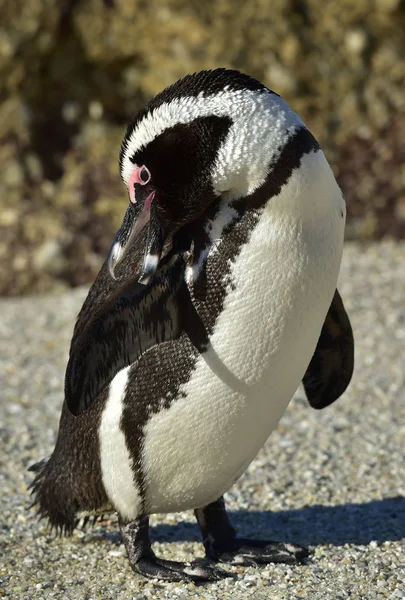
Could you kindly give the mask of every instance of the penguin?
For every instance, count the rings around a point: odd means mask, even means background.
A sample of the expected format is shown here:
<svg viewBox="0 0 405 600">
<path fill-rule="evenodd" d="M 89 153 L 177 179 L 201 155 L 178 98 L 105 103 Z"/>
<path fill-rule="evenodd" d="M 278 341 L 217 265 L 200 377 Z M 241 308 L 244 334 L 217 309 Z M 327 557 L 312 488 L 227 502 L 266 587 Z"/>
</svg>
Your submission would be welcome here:
<svg viewBox="0 0 405 600">
<path fill-rule="evenodd" d="M 115 511 L 132 570 L 145 576 L 170 581 L 210 581 L 233 576 L 217 564 L 258 565 L 274 562 L 299 563 L 309 554 L 305 548 L 289 543 L 238 538 L 228 517 L 223 496 L 245 471 L 276 426 L 301 382 L 310 405 L 319 410 L 334 402 L 347 388 L 353 372 L 354 346 L 351 324 L 336 286 L 342 255 L 346 211 L 345 201 L 322 150 L 310 131 L 280 96 L 255 79 L 234 70 L 218 69 L 186 76 L 155 96 L 128 125 L 120 154 L 120 172 L 129 196 L 129 205 L 105 261 L 86 298 L 75 324 L 65 378 L 64 400 L 56 446 L 50 458 L 34 465 L 33 500 L 39 511 L 60 532 L 70 534 L 84 516 Z M 148 534 L 149 514 L 181 511 L 193 508 L 201 532 L 206 558 L 179 563 L 155 556 Z"/>
</svg>

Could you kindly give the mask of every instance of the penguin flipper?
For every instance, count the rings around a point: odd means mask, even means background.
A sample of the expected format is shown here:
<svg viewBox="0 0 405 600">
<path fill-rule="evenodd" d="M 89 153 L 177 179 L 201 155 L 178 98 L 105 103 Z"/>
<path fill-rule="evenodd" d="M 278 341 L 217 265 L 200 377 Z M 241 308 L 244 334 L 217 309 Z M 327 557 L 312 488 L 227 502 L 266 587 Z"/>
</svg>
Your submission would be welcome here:
<svg viewBox="0 0 405 600">
<path fill-rule="evenodd" d="M 352 328 L 340 295 L 337 289 L 328 312 L 313 356 L 302 381 L 309 404 L 316 409 L 324 408 L 332 403 L 341 396 L 347 387 L 352 377 L 354 365 L 354 342 Z"/>
<path fill-rule="evenodd" d="M 128 286 L 113 299 L 105 303 L 83 327 L 76 327 L 72 342 L 65 378 L 65 401 L 70 412 L 76 416 L 87 410 L 118 372 L 136 361 L 150 348 L 161 343 L 179 338 L 183 332 L 187 333 L 197 349 L 202 350 L 208 339 L 207 332 L 192 303 L 184 276 L 186 266 L 182 254 L 172 254 L 162 264 L 151 283 L 146 286 L 136 282 Z M 86 318 L 90 310 L 86 307 Z"/>
</svg>

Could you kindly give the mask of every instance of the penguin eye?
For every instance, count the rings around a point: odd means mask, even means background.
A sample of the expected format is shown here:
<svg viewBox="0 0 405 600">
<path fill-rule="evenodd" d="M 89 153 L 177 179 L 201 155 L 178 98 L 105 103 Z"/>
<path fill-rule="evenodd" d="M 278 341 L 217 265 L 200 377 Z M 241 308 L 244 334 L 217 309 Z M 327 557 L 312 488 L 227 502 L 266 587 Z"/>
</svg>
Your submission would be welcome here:
<svg viewBox="0 0 405 600">
<path fill-rule="evenodd" d="M 142 166 L 141 170 L 140 168 L 139 176 L 140 182 L 144 184 L 148 183 L 151 177 L 149 170 L 144 166 Z"/>
</svg>

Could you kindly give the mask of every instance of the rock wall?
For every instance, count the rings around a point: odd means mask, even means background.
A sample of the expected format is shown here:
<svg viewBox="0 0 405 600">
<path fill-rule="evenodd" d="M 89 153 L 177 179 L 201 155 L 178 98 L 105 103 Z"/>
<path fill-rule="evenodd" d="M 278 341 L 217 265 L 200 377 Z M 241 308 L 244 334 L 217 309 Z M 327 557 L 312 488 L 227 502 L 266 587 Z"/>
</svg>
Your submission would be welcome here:
<svg viewBox="0 0 405 600">
<path fill-rule="evenodd" d="M 93 280 L 128 203 L 118 172 L 118 152 L 126 122 L 151 96 L 186 73 L 219 66 L 238 68 L 258 78 L 283 96 L 311 128 L 325 150 L 348 202 L 348 238 L 367 239 L 388 236 L 405 236 L 405 0 L 203 0 L 12 0 L 0 1 L 0 294 L 9 295 L 51 291 Z"/>
</svg>

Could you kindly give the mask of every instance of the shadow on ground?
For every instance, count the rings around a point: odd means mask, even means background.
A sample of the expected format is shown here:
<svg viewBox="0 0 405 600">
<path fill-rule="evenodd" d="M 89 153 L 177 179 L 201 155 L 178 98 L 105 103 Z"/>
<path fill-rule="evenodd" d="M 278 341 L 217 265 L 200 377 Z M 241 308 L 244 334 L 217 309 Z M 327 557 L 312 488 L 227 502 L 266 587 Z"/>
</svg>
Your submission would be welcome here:
<svg viewBox="0 0 405 600">
<path fill-rule="evenodd" d="M 275 512 L 269 511 L 252 511 L 242 510 L 228 513 L 239 535 L 246 537 L 255 537 L 265 539 L 275 539 L 311 546 L 330 544 L 340 546 L 346 544 L 365 545 L 373 541 L 381 543 L 387 541 L 396 541 L 405 538 L 405 497 L 400 496 L 359 504 L 349 504 L 334 506 L 313 505 L 299 509 Z M 152 540 L 161 541 L 201 541 L 199 530 L 195 523 L 183 522 L 176 525 L 160 524 L 152 529 Z"/>
</svg>

